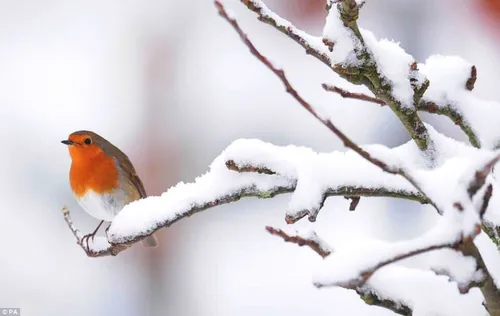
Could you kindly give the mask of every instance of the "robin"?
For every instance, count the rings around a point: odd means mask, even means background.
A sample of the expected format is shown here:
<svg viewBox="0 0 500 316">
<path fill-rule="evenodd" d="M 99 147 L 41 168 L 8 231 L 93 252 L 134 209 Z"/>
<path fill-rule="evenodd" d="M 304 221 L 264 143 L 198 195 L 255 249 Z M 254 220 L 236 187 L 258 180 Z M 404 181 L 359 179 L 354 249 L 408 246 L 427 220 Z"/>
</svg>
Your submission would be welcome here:
<svg viewBox="0 0 500 316">
<path fill-rule="evenodd" d="M 93 238 L 104 221 L 110 222 L 127 204 L 136 200 L 147 197 L 143 184 L 129 159 L 123 152 L 101 136 L 93 132 L 82 130 L 70 134 L 67 140 L 61 142 L 68 146 L 72 162 L 69 175 L 72 192 L 80 205 L 87 213 L 101 221 L 93 233 L 84 236 L 87 242 L 87 248 L 89 238 Z M 145 247 L 157 247 L 156 237 L 152 235 L 141 241 Z"/>
</svg>

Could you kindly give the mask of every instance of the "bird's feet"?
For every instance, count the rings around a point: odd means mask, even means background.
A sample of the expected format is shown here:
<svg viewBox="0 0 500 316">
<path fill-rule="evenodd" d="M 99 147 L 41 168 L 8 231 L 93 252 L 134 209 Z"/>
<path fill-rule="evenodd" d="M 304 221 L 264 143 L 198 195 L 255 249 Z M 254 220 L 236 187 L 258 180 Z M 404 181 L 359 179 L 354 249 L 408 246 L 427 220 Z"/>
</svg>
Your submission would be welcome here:
<svg viewBox="0 0 500 316">
<path fill-rule="evenodd" d="M 93 243 L 96 234 L 103 223 L 105 221 L 101 221 L 100 223 L 95 230 L 91 233 L 84 236 L 81 241 L 82 247 L 86 242 L 87 250 L 88 251 L 90 251 L 89 242 L 89 241 L 91 238 Z"/>
<path fill-rule="evenodd" d="M 105 230 L 105 235 L 108 240 L 109 240 L 108 236 L 108 232 L 111 225 L 111 222 Z"/>
<path fill-rule="evenodd" d="M 96 232 L 93 233 L 91 233 L 84 236 L 83 237 L 81 241 L 82 245 L 86 244 L 86 250 L 89 251 L 90 251 L 89 240 L 91 239 L 93 243 L 94 238 L 96 234 Z"/>
</svg>

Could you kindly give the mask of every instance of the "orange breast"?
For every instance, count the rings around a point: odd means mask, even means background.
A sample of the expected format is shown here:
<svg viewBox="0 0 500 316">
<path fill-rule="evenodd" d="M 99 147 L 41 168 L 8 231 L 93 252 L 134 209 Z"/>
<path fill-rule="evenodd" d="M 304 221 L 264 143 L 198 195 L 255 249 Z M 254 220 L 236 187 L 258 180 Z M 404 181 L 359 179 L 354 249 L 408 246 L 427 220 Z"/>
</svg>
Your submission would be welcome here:
<svg viewBox="0 0 500 316">
<path fill-rule="evenodd" d="M 114 159 L 114 158 L 106 155 L 101 151 L 100 153 L 92 155 L 88 157 L 73 157 L 70 172 L 70 183 L 74 194 L 80 197 L 86 194 L 87 190 L 92 190 L 95 192 L 100 194 L 110 192 L 119 187 L 119 176 Z"/>
</svg>

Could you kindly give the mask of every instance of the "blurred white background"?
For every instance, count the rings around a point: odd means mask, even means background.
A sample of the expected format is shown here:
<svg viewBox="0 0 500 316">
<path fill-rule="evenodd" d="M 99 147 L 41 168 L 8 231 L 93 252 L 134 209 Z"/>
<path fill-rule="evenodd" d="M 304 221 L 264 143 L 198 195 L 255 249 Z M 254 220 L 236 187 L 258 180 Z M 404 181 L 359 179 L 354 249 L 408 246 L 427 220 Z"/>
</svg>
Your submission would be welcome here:
<svg viewBox="0 0 500 316">
<path fill-rule="evenodd" d="M 88 129 L 97 132 L 128 153 L 151 196 L 159 194 L 178 181 L 190 181 L 207 170 L 210 163 L 234 138 L 257 138 L 277 144 L 309 146 L 318 151 L 344 150 L 339 141 L 286 94 L 279 80 L 250 55 L 233 30 L 217 14 L 212 1 L 136 0 L 87 1 L 38 0 L 0 1 L 0 130 L 1 136 L 0 179 L 0 307 L 21 307 L 23 315 L 179 315 L 194 316 L 217 315 L 391 315 L 386 310 L 365 306 L 356 294 L 340 289 L 314 289 L 310 274 L 320 258 L 309 250 L 289 245 L 265 233 L 264 225 L 284 226 L 284 212 L 288 195 L 269 200 L 249 199 L 206 211 L 160 232 L 161 247 L 153 252 L 138 246 L 113 258 L 88 259 L 76 244 L 59 210 L 67 204 L 78 227 L 89 233 L 98 223 L 81 210 L 71 194 L 68 179 L 70 160 L 66 147 L 59 142 L 75 130 Z M 500 56 L 500 6 L 496 0 L 380 0 L 367 2 L 361 13 L 360 25 L 375 32 L 376 36 L 394 39 L 421 62 L 431 54 L 460 55 L 478 66 L 475 93 L 485 98 L 499 100 Z M 352 88 L 286 37 L 260 22 L 237 0 L 224 1 L 259 49 L 283 69 L 305 98 L 331 112 L 337 125 L 359 143 L 379 142 L 393 147 L 409 139 L 391 112 L 373 105 L 344 99 L 322 90 L 321 82 Z M 391 240 L 413 237 L 432 224 L 435 213 L 414 203 L 381 199 L 362 199 L 356 212 L 347 212 L 349 202 L 341 198 L 330 198 L 314 224 L 301 220 L 296 227 L 313 226 L 325 239 L 374 237 Z M 298 26 L 316 35 L 320 34 L 326 13 L 324 0 L 269 0 L 266 4 Z M 448 135 L 466 139 L 448 120 L 423 115 Z"/>
</svg>

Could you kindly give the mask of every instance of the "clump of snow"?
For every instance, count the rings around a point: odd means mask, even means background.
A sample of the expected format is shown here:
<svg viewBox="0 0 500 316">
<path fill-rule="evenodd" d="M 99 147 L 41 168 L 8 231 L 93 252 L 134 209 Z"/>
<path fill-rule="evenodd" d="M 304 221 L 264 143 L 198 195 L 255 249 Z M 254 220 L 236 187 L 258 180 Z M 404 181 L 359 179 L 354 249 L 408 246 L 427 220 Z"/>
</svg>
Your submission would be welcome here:
<svg viewBox="0 0 500 316">
<path fill-rule="evenodd" d="M 249 165 L 266 166 L 284 176 L 297 179 L 297 186 L 288 204 L 287 215 L 293 216 L 305 210 L 314 210 L 319 207 L 323 199 L 323 194 L 329 189 L 344 187 L 383 188 L 393 192 L 398 192 L 412 194 L 417 194 L 416 190 L 402 177 L 390 174 L 384 172 L 361 157 L 356 153 L 351 151 L 345 152 L 317 153 L 308 148 L 293 146 L 279 147 L 256 140 L 239 140 L 228 147 L 224 154 L 227 159 L 232 159 L 240 165 Z M 380 150 L 379 145 L 374 146 Z M 370 150 L 371 146 L 364 148 Z"/>
<path fill-rule="evenodd" d="M 470 75 L 472 64 L 469 63 L 462 58 L 457 56 L 450 56 L 435 55 L 428 57 L 424 64 L 419 64 L 420 72 L 425 74 L 427 76 L 431 83 L 425 94 L 426 99 L 432 100 L 439 103 L 444 103 L 458 90 L 465 90 L 465 85 L 467 80 Z"/>
<path fill-rule="evenodd" d="M 328 13 L 323 31 L 323 38 L 333 43 L 333 52 L 328 52 L 333 64 L 356 65 L 358 62 L 354 52 L 355 48 L 361 48 L 359 40 L 350 29 L 345 26 L 341 20 L 340 13 L 336 5 L 332 3 L 332 6 Z"/>
<path fill-rule="evenodd" d="M 413 90 L 410 81 L 410 74 L 416 81 L 416 85 L 419 86 L 425 81 L 425 77 L 411 70 L 411 66 L 414 62 L 413 57 L 407 53 L 397 43 L 387 39 L 377 40 L 371 31 L 360 29 L 360 32 L 364 40 L 364 46 L 352 30 L 345 26 L 341 18 L 339 10 L 332 2 L 332 6 L 328 13 L 323 31 L 323 38 L 334 44 L 333 49 L 329 54 L 333 63 L 348 66 L 359 66 L 362 61 L 358 58 L 357 53 L 362 52 L 366 48 L 371 55 L 377 66 L 378 73 L 382 76 L 386 84 L 390 85 L 392 90 L 392 95 L 400 102 L 403 107 L 413 107 Z"/>
<path fill-rule="evenodd" d="M 431 315 L 454 316 L 485 315 L 485 311 L 482 305 L 483 299 L 481 292 L 477 289 L 473 289 L 465 296 L 458 291 L 456 282 L 449 282 L 448 277 L 444 276 L 436 276 L 434 272 L 405 267 L 398 265 L 390 265 L 381 269 L 370 278 L 367 283 L 367 288 L 375 291 L 380 299 L 387 299 L 404 304 L 412 309 L 412 315 Z M 452 302 L 452 304 L 447 304 L 444 302 Z"/>
<path fill-rule="evenodd" d="M 91 238 L 89 241 L 89 245 L 90 249 L 94 252 L 98 252 L 106 250 L 111 246 L 108 241 L 106 237 L 100 236 L 95 236 L 95 238 Z M 84 247 L 86 247 L 86 240 L 84 243 Z"/>
<path fill-rule="evenodd" d="M 386 82 L 392 86 L 392 95 L 400 102 L 403 107 L 413 107 L 413 90 L 410 83 L 410 70 L 411 66 L 414 61 L 413 57 L 407 53 L 400 47 L 399 43 L 387 39 L 377 40 L 371 31 L 360 29 L 360 31 L 365 41 L 365 44 L 371 53 L 376 64 L 379 74 L 382 75 Z"/>
<path fill-rule="evenodd" d="M 476 260 L 470 256 L 463 256 L 460 251 L 449 249 L 444 249 L 442 250 L 429 253 L 422 255 L 423 258 L 418 263 L 419 268 L 431 270 L 440 275 L 445 275 L 449 277 L 451 282 L 456 282 L 460 287 L 470 283 L 471 281 L 476 282 L 480 281 L 484 275 L 477 268 Z"/>
<path fill-rule="evenodd" d="M 464 120 L 472 129 L 478 137 L 482 148 L 490 149 L 500 146 L 500 125 L 497 118 L 500 116 L 500 103 L 481 99 L 472 92 L 466 89 L 466 82 L 470 76 L 472 64 L 457 56 L 449 56 L 435 55 L 429 57 L 424 64 L 419 64 L 420 71 L 425 74 L 430 81 L 430 85 L 424 95 L 424 99 L 435 103 L 439 106 L 444 107 L 448 106 L 464 116 Z"/>
</svg>

